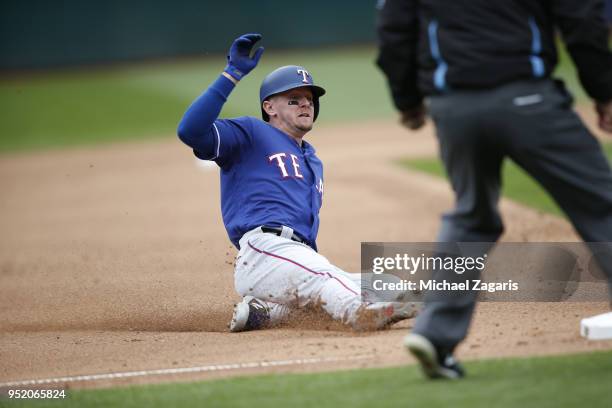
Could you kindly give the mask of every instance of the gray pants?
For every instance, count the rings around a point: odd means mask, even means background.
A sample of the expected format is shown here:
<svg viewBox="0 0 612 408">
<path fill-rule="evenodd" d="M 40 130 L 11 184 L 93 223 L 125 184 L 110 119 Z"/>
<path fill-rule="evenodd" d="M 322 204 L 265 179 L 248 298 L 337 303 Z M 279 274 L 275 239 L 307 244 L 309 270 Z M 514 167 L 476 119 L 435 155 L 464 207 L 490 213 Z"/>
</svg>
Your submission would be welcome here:
<svg viewBox="0 0 612 408">
<path fill-rule="evenodd" d="M 561 84 L 552 80 L 516 82 L 488 90 L 454 92 L 448 95 L 431 97 L 429 101 L 429 111 L 436 125 L 441 157 L 456 196 L 456 205 L 453 211 L 443 216 L 438 240 L 442 242 L 490 242 L 492 247 L 503 232 L 503 225 L 498 209 L 501 182 L 500 175 L 503 160 L 508 157 L 525 170 L 545 188 L 567 215 L 582 238 L 588 242 L 612 242 L 612 172 L 600 145 L 571 108 L 572 99 Z M 466 335 L 474 309 L 476 298 L 476 292 L 460 292 L 440 299 L 426 298 L 425 308 L 417 319 L 413 331 L 427 337 L 438 347 L 451 352 Z"/>
</svg>

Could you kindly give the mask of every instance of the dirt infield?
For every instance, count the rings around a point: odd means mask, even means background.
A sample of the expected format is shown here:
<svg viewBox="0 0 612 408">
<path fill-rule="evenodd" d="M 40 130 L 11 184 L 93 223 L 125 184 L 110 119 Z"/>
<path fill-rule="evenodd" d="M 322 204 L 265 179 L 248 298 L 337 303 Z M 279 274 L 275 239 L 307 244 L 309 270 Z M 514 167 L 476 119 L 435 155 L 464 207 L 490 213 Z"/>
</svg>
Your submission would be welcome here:
<svg viewBox="0 0 612 408">
<path fill-rule="evenodd" d="M 235 251 L 226 236 L 220 217 L 217 168 L 199 168 L 188 150 L 172 137 L 162 141 L 1 157 L 0 240 L 0 382 L 90 374 L 301 359 L 313 359 L 307 364 L 292 362 L 276 366 L 235 366 L 182 375 L 137 376 L 132 378 L 74 382 L 72 388 L 282 371 L 302 371 L 404 364 L 411 362 L 399 346 L 410 322 L 405 322 L 388 331 L 359 335 L 343 329 L 321 316 L 294 322 L 287 328 L 235 334 L 226 332 L 233 304 L 238 298 L 233 289 L 232 263 Z M 346 126 L 328 126 L 313 132 L 311 139 L 326 166 L 326 183 L 319 241 L 320 252 L 349 272 L 359 270 L 360 241 L 433 241 L 441 213 L 452 206 L 451 192 L 445 182 L 423 174 L 408 172 L 391 163 L 397 157 L 435 155 L 436 145 L 430 128 L 413 135 L 386 121 Z M 588 342 L 578 337 L 579 318 L 609 310 L 605 303 L 523 304 L 486 304 L 479 305 L 471 335 L 459 349 L 459 356 L 467 359 L 488 356 L 521 356 L 612 348 L 612 342 Z M 507 227 L 505 241 L 574 241 L 577 237 L 565 221 L 504 201 L 502 208 Z"/>
</svg>

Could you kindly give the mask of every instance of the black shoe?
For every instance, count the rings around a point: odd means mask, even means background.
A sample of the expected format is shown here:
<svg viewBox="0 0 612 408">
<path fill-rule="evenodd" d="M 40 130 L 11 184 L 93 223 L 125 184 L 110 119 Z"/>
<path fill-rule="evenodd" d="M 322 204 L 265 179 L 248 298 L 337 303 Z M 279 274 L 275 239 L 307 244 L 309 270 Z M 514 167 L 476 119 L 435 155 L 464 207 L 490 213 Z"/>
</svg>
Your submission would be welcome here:
<svg viewBox="0 0 612 408">
<path fill-rule="evenodd" d="M 432 379 L 458 379 L 465 376 L 465 372 L 462 366 L 456 361 L 451 353 L 444 353 L 439 350 L 425 337 L 416 333 L 412 333 L 404 338 L 404 345 L 410 353 L 416 357 L 420 364 L 425 375 Z"/>
<path fill-rule="evenodd" d="M 235 305 L 231 322 L 230 323 L 229 328 L 231 332 L 237 332 L 261 329 L 267 326 L 270 321 L 270 317 L 269 310 L 266 306 L 253 296 L 245 296 L 242 301 Z"/>
</svg>

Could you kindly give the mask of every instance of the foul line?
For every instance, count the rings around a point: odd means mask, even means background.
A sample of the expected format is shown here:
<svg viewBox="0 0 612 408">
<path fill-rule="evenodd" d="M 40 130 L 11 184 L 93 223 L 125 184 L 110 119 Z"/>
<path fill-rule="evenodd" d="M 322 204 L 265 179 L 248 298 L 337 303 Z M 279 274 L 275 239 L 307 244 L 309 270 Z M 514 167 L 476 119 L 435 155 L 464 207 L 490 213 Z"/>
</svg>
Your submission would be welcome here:
<svg viewBox="0 0 612 408">
<path fill-rule="evenodd" d="M 366 355 L 362 356 L 342 357 L 315 358 L 303 359 L 253 362 L 190 367 L 166 369 L 147 370 L 86 375 L 28 380 L 15 381 L 0 383 L 0 388 L 20 386 L 28 386 L 50 384 L 81 382 L 152 376 L 207 372 L 214 372 L 253 368 L 280 367 L 280 366 L 301 365 L 345 361 L 369 359 L 373 355 Z"/>
</svg>

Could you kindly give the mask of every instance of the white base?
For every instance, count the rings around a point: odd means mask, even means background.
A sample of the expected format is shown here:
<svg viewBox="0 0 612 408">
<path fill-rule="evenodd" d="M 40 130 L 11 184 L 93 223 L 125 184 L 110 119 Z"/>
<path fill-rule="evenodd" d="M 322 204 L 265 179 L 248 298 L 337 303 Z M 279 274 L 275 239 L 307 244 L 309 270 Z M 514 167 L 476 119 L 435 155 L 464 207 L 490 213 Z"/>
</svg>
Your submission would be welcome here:
<svg viewBox="0 0 612 408">
<path fill-rule="evenodd" d="M 581 320 L 581 326 L 580 330 L 582 336 L 590 340 L 599 340 L 612 339 L 612 312 L 610 312 Z"/>
</svg>

